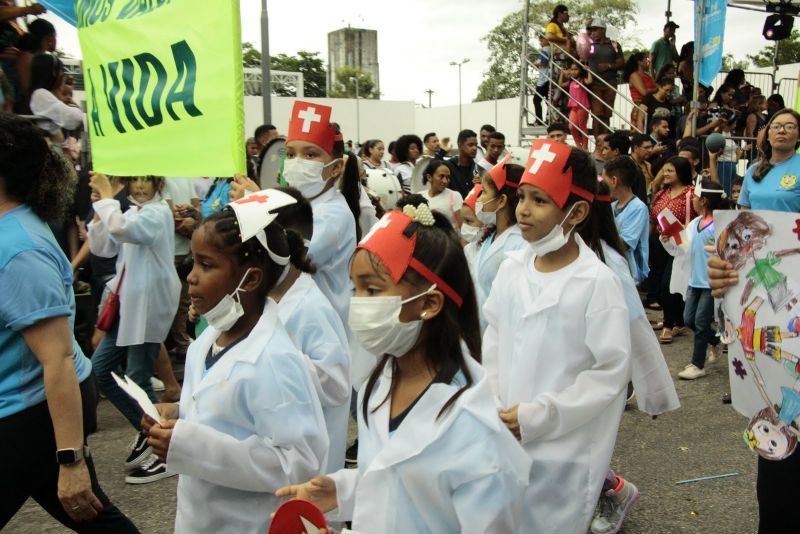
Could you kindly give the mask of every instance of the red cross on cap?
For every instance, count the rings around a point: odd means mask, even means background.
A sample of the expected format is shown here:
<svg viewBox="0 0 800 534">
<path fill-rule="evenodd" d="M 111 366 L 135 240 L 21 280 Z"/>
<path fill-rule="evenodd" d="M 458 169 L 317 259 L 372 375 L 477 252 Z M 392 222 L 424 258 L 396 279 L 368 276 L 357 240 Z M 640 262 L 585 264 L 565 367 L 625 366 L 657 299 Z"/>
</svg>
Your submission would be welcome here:
<svg viewBox="0 0 800 534">
<path fill-rule="evenodd" d="M 584 189 L 573 184 L 573 175 L 572 168 L 566 166 L 573 149 L 568 145 L 545 139 L 539 139 L 533 141 L 526 166 L 520 184 L 526 184 L 534 186 L 545 192 L 560 208 L 564 207 L 571 192 L 590 202 L 594 200 L 595 192 Z"/>
<path fill-rule="evenodd" d="M 297 100 L 294 104 L 291 116 L 286 142 L 299 140 L 315 144 L 330 154 L 332 154 L 335 137 L 335 129 L 330 123 L 332 108 L 328 106 Z"/>
</svg>

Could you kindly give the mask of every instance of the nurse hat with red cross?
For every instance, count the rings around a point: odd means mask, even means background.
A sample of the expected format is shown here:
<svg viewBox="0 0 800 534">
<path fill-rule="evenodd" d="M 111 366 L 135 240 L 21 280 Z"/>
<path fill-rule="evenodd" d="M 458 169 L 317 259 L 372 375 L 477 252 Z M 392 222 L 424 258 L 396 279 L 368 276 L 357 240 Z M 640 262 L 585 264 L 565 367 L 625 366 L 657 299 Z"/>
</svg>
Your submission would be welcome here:
<svg viewBox="0 0 800 534">
<path fill-rule="evenodd" d="M 277 255 L 270 250 L 264 230 L 269 225 L 278 217 L 278 213 L 272 213 L 277 209 L 298 202 L 294 197 L 276 189 L 267 189 L 251 193 L 241 199 L 229 203 L 228 206 L 236 216 L 242 243 L 255 236 L 273 260 L 280 265 L 288 265 L 289 258 Z"/>
<path fill-rule="evenodd" d="M 433 219 L 427 204 L 421 204 L 416 209 L 411 206 L 405 206 L 404 210 L 410 213 L 406 213 L 396 210 L 388 211 L 361 241 L 357 248 L 367 250 L 378 258 L 395 284 L 399 282 L 410 267 L 431 283 L 459 307 L 462 305 L 463 299 L 451 286 L 414 256 L 417 237 L 416 233 L 409 236 L 404 232 L 413 221 L 425 226 L 431 226 Z"/>
<path fill-rule="evenodd" d="M 564 208 L 570 194 L 573 193 L 590 202 L 594 202 L 595 194 L 572 183 L 573 173 L 571 167 L 564 170 L 572 148 L 566 144 L 540 139 L 533 142 L 525 169 L 520 184 L 532 185 L 544 191 L 560 208 Z"/>
<path fill-rule="evenodd" d="M 286 142 L 288 143 L 294 140 L 299 140 L 315 144 L 331 155 L 333 151 L 333 147 L 337 137 L 335 128 L 330 121 L 332 108 L 324 105 L 296 100 L 293 107 Z"/>
</svg>

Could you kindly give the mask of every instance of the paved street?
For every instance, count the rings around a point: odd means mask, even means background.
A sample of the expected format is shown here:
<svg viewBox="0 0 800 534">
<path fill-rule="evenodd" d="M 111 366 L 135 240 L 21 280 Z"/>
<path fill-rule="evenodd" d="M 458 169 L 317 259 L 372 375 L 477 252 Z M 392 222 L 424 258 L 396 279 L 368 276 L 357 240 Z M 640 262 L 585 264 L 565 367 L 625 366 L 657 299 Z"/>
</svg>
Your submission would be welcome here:
<svg viewBox="0 0 800 534">
<path fill-rule="evenodd" d="M 757 525 L 757 506 L 755 494 L 756 456 L 742 443 L 741 432 L 747 421 L 719 400 L 727 390 L 728 378 L 724 360 L 708 366 L 709 376 L 693 382 L 676 381 L 683 408 L 654 420 L 630 408 L 624 416 L 613 461 L 613 468 L 640 488 L 641 496 L 629 515 L 624 528 L 625 533 L 755 533 Z M 99 410 L 100 429 L 90 440 L 101 483 L 107 494 L 137 525 L 144 533 L 171 533 L 174 516 L 176 477 L 149 485 L 133 486 L 125 484 L 122 462 L 126 454 L 125 447 L 132 436 L 131 429 L 108 401 L 102 401 Z M 63 528 L 30 500 L 5 529 L 10 534 L 63 532 Z M 663 349 L 673 376 L 689 362 L 691 350 L 691 336 L 678 338 Z M 678 480 L 735 472 L 739 476 L 676 486 Z"/>
</svg>

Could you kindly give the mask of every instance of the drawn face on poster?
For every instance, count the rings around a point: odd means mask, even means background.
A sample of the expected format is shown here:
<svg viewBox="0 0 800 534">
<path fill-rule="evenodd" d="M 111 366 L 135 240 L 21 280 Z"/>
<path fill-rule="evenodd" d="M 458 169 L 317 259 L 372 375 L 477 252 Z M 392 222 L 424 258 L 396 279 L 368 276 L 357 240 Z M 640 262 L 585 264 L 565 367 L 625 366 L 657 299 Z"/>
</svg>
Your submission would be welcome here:
<svg viewBox="0 0 800 534">
<path fill-rule="evenodd" d="M 722 230 L 717 237 L 716 249 L 720 257 L 730 262 L 739 273 L 740 284 L 729 289 L 722 303 L 724 316 L 722 340 L 729 345 L 728 366 L 734 408 L 750 420 L 743 434 L 744 441 L 750 449 L 765 459 L 781 460 L 795 452 L 800 434 L 797 421 L 800 417 L 800 325 L 797 303 L 800 287 L 792 278 L 800 269 L 800 235 L 794 231 L 800 223 L 797 213 L 754 211 L 718 211 L 714 213 L 714 226 Z"/>
</svg>

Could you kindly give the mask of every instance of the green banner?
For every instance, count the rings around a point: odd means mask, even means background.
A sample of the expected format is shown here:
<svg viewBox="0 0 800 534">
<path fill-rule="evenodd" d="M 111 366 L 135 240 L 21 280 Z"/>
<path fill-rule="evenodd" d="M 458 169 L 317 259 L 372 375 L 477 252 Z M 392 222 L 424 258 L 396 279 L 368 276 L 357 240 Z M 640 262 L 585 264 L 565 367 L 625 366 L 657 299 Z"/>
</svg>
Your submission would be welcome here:
<svg viewBox="0 0 800 534">
<path fill-rule="evenodd" d="M 243 78 L 239 0 L 75 0 L 87 101 L 87 124 L 90 135 L 94 170 L 113 175 L 231 176 L 235 173 L 245 174 Z"/>
</svg>

